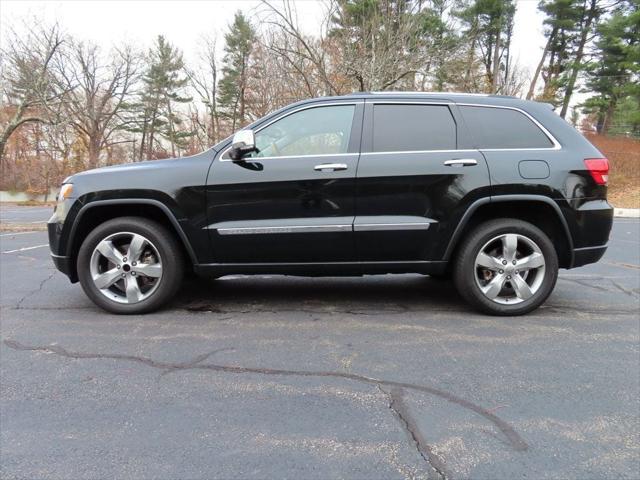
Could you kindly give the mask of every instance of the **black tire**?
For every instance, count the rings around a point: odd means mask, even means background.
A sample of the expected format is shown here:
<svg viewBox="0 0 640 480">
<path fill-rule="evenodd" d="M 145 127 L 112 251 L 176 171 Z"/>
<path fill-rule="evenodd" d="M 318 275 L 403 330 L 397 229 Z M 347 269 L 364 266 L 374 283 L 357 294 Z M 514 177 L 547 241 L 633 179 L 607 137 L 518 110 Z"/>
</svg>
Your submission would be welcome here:
<svg viewBox="0 0 640 480">
<path fill-rule="evenodd" d="M 558 262 L 557 253 L 553 244 L 545 233 L 530 223 L 516 219 L 505 218 L 488 221 L 480 225 L 470 232 L 461 244 L 454 262 L 453 279 L 459 293 L 467 302 L 480 311 L 491 315 L 504 316 L 514 316 L 526 314 L 538 308 L 550 295 L 556 283 L 558 272 Z M 499 303 L 485 296 L 476 280 L 476 258 L 483 246 L 496 237 L 505 234 L 518 234 L 528 238 L 537 244 L 544 258 L 545 266 L 542 282 L 537 290 L 530 298 L 511 305 Z"/>
<path fill-rule="evenodd" d="M 120 217 L 108 221 L 98 226 L 87 235 L 80 248 L 77 259 L 77 270 L 80 283 L 87 296 L 98 306 L 110 312 L 118 314 L 139 314 L 151 312 L 158 309 L 174 297 L 181 285 L 183 279 L 185 268 L 182 250 L 174 234 L 157 222 L 142 217 Z M 150 241 L 158 252 L 162 261 L 162 275 L 157 281 L 159 285 L 145 298 L 135 303 L 121 303 L 107 298 L 95 284 L 92 278 L 90 262 L 94 251 L 100 242 L 110 236 L 122 232 L 128 232 L 141 235 Z"/>
</svg>

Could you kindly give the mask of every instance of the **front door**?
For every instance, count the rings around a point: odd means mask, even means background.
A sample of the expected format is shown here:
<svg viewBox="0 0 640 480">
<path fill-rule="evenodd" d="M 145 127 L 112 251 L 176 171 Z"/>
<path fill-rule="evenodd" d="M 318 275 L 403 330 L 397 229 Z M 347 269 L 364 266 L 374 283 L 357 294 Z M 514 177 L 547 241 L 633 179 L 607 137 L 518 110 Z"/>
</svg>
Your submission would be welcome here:
<svg viewBox="0 0 640 480">
<path fill-rule="evenodd" d="M 442 259 L 447 240 L 467 207 L 489 189 L 489 176 L 485 159 L 479 151 L 468 148 L 462 138 L 465 131 L 455 105 L 442 102 L 426 103 L 422 102 L 373 100 L 367 102 L 365 113 L 363 147 L 358 169 L 356 209 L 354 232 L 359 259 L 363 261 L 437 261 Z"/>
<path fill-rule="evenodd" d="M 255 129 L 256 145 L 259 151 L 240 161 L 232 161 L 225 149 L 216 156 L 208 178 L 207 195 L 209 230 L 215 261 L 219 263 L 283 263 L 345 261 L 352 260 L 354 254 L 352 225 L 354 217 L 355 179 L 361 132 L 363 105 L 362 101 L 355 101 L 315 104 L 294 108 Z"/>
</svg>

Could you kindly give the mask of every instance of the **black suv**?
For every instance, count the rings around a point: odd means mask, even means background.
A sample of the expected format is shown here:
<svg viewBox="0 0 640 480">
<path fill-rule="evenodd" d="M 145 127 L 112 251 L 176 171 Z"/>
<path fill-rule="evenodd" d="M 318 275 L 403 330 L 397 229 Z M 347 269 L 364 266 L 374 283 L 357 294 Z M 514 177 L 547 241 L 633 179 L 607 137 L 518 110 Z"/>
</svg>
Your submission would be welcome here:
<svg viewBox="0 0 640 480">
<path fill-rule="evenodd" d="M 188 158 L 145 162 L 97 169 L 66 178 L 48 226 L 53 262 L 98 305 L 114 313 L 140 313 L 155 310 L 174 296 L 186 271 L 217 277 L 229 274 L 352 275 L 414 272 L 443 278 L 452 277 L 461 295 L 473 306 L 489 314 L 520 315 L 541 305 L 554 288 L 559 268 L 572 268 L 598 261 L 605 252 L 614 212 L 606 200 L 608 163 L 601 153 L 545 104 L 501 96 L 386 92 L 313 99 L 292 104 L 259 120 L 205 152 Z"/>
</svg>

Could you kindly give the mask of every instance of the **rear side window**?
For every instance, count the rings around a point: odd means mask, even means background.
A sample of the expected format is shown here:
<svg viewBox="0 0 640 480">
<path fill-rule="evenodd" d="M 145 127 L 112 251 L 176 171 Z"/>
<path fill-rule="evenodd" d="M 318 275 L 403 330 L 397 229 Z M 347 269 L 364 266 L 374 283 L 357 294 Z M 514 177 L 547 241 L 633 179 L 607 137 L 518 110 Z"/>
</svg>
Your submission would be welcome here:
<svg viewBox="0 0 640 480">
<path fill-rule="evenodd" d="M 466 124 L 480 149 L 541 148 L 548 148 L 553 147 L 553 143 L 548 137 L 531 119 L 521 112 L 512 109 L 466 106 L 459 106 Z"/>
<path fill-rule="evenodd" d="M 442 150 L 451 150 L 456 149 L 456 125 L 448 107 L 439 105 L 375 104 L 373 111 L 373 152 L 380 152 Z"/>
</svg>

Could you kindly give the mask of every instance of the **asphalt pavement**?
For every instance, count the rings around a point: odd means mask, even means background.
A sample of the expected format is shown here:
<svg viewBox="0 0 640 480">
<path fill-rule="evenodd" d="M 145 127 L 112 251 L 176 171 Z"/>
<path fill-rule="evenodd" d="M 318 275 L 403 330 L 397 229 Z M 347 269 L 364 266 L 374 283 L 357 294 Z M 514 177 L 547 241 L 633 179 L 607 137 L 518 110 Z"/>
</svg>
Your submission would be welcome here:
<svg viewBox="0 0 640 480">
<path fill-rule="evenodd" d="M 357 278 L 233 277 L 188 282 L 174 302 L 162 312 L 143 316 L 114 316 L 98 309 L 50 263 L 45 232 L 0 233 L 0 478 L 150 478 L 161 479 L 258 478 L 405 478 L 544 479 L 640 478 L 640 222 L 636 219 L 615 220 L 609 251 L 600 263 L 561 273 L 555 291 L 544 306 L 528 316 L 508 318 L 482 316 L 469 309 L 450 284 L 418 275 L 388 275 Z M 29 222 L 48 218 L 44 211 L 29 211 Z M 0 217 L 7 222 L 12 209 L 3 208 Z M 12 221 L 26 223 L 18 208 Z"/>
<path fill-rule="evenodd" d="M 40 206 L 26 207 L 8 204 L 10 205 L 0 205 L 0 222 L 7 224 L 18 224 L 29 225 L 27 224 L 40 225 L 46 223 L 53 213 L 53 208 L 49 206 Z"/>
</svg>

